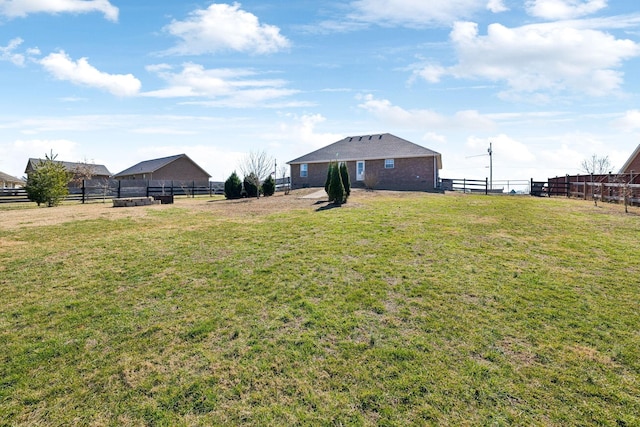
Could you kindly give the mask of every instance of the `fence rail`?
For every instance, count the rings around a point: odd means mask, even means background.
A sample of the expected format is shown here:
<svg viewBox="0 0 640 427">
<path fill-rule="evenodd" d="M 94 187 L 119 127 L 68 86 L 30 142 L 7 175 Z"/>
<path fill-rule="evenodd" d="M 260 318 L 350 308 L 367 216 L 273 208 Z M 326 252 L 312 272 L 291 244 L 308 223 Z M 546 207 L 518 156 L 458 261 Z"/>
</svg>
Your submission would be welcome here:
<svg viewBox="0 0 640 427">
<path fill-rule="evenodd" d="M 115 198 L 165 196 L 184 196 L 189 197 L 224 194 L 224 182 L 202 181 L 156 180 L 124 180 L 102 179 L 82 180 L 79 185 L 69 185 L 69 194 L 64 200 L 69 201 L 77 201 L 83 203 L 91 201 L 109 200 Z M 0 189 L 0 203 L 14 203 L 30 201 L 24 188 L 15 189 Z M 290 188 L 290 177 L 276 180 L 276 191 L 283 191 Z"/>
<path fill-rule="evenodd" d="M 483 180 L 467 179 L 454 179 L 443 178 L 441 181 L 441 186 L 442 190 L 447 191 L 459 191 L 467 193 L 468 192 L 483 193 L 488 194 L 489 190 L 488 179 Z"/>
<path fill-rule="evenodd" d="M 456 191 L 472 193 L 497 194 L 505 193 L 514 194 L 529 194 L 530 188 L 530 180 L 495 180 L 490 183 L 487 177 L 483 180 L 461 178 L 463 179 L 453 179 L 441 178 L 440 183 L 441 189 L 445 191 Z"/>
</svg>

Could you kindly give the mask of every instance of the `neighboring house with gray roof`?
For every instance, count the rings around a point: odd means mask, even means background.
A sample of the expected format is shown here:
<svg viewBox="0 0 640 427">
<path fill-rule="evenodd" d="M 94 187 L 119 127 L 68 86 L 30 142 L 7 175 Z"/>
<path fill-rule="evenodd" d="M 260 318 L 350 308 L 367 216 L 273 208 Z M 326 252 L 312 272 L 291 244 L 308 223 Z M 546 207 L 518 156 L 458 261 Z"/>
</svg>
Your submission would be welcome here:
<svg viewBox="0 0 640 427">
<path fill-rule="evenodd" d="M 181 154 L 172 156 L 144 161 L 137 164 L 115 175 L 114 178 L 121 180 L 159 180 L 208 182 L 210 175 L 185 154 Z"/>
<path fill-rule="evenodd" d="M 439 171 L 442 167 L 441 154 L 388 133 L 348 137 L 320 149 L 288 162 L 291 168 L 291 181 L 293 189 L 308 187 L 323 187 L 326 180 L 328 167 L 331 160 L 346 164 L 349 172 L 352 188 L 364 187 L 393 190 L 432 191 L 437 188 Z"/>
<path fill-rule="evenodd" d="M 103 165 L 79 162 L 70 162 L 53 160 L 54 163 L 58 163 L 64 166 L 66 171 L 72 173 L 73 175 L 72 181 L 80 181 L 83 179 L 108 179 L 111 175 L 108 169 Z M 45 161 L 45 159 L 30 158 L 25 169 L 27 176 L 35 170 L 40 162 Z"/>
<path fill-rule="evenodd" d="M 21 179 L 7 174 L 0 171 L 0 190 L 5 189 L 9 189 L 22 188 L 27 183 Z"/>
</svg>

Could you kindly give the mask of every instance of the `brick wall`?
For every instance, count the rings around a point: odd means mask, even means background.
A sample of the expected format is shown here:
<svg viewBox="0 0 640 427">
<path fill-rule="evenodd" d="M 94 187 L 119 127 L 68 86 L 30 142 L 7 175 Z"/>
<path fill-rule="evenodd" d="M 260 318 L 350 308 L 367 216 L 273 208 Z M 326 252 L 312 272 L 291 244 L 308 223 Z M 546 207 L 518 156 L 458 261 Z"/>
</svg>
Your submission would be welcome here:
<svg viewBox="0 0 640 427">
<path fill-rule="evenodd" d="M 384 169 L 385 159 L 365 161 L 365 173 L 376 182 L 374 189 L 422 191 L 429 191 L 434 189 L 434 157 L 428 157 L 416 158 L 394 159 L 395 164 L 393 169 Z M 308 177 L 300 177 L 300 164 L 291 165 L 292 188 L 319 187 L 324 187 L 327 175 L 328 163 L 308 163 Z M 352 188 L 365 188 L 365 182 L 356 180 L 356 162 L 347 162 L 347 164 Z M 375 176 L 374 180 L 371 175 Z"/>
</svg>

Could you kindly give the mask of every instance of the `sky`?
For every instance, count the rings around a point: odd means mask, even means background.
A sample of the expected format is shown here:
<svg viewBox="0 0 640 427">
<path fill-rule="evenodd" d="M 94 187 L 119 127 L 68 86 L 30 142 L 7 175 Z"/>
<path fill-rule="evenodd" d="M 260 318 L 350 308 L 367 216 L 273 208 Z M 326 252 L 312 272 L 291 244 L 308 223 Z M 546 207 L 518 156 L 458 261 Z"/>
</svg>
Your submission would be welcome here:
<svg viewBox="0 0 640 427">
<path fill-rule="evenodd" d="M 640 142 L 640 7 L 635 0 L 248 0 L 237 2 L 141 0 L 0 0 L 0 171 L 22 178 L 28 158 L 54 153 L 58 160 L 103 164 L 114 174 L 144 160 L 184 153 L 206 170 L 214 181 L 224 181 L 250 152 L 265 152 L 274 158 L 279 176 L 288 161 L 349 136 L 390 133 L 443 154 L 442 178 L 484 179 L 492 173 L 493 180 L 538 180 L 580 172 L 581 161 L 593 155 L 608 157 L 616 173 Z"/>
</svg>

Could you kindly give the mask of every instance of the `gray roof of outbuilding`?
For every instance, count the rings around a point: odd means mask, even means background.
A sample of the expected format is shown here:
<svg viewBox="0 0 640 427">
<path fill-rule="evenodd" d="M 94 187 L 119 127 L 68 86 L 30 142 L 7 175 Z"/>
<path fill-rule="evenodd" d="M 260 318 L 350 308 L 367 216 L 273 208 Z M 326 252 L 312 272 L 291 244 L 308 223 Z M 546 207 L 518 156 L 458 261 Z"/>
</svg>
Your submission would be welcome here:
<svg viewBox="0 0 640 427">
<path fill-rule="evenodd" d="M 95 176 L 110 176 L 111 174 L 107 168 L 103 165 L 87 163 L 75 162 L 68 162 L 64 161 L 52 160 L 56 163 L 62 164 L 68 172 L 73 172 L 79 168 L 82 168 L 86 166 L 91 167 L 92 173 Z M 41 161 L 45 159 L 29 158 L 27 168 L 25 169 L 25 173 L 29 173 L 29 170 L 34 170 Z"/>
<path fill-rule="evenodd" d="M 15 183 L 20 183 L 24 184 L 25 183 L 24 180 L 21 179 L 7 174 L 0 171 L 0 181 Z"/>
<path fill-rule="evenodd" d="M 313 163 L 322 163 L 334 160 L 341 161 L 371 160 L 397 158 L 434 157 L 438 158 L 438 167 L 441 168 L 441 154 L 434 151 L 391 134 L 387 133 L 379 134 L 347 137 L 341 140 L 288 162 L 288 164 Z"/>
<path fill-rule="evenodd" d="M 199 168 L 206 174 L 210 176 L 207 172 L 190 159 L 185 153 L 177 155 L 161 158 L 144 161 L 137 164 L 119 173 L 114 175 L 114 177 L 118 177 L 141 174 L 148 174 L 153 173 L 165 166 L 181 158 L 186 158 Z"/>
</svg>

